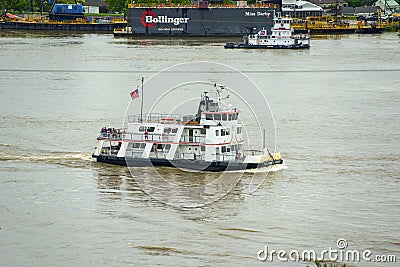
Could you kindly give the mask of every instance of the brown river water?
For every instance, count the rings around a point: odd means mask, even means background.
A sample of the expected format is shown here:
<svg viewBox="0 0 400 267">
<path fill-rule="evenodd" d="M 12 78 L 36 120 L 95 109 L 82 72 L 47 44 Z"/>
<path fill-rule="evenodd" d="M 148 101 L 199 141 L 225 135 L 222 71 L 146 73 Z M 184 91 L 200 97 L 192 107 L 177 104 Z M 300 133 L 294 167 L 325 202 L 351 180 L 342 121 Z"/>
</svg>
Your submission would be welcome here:
<svg viewBox="0 0 400 267">
<path fill-rule="evenodd" d="M 337 240 L 346 239 L 347 249 L 363 251 L 370 250 L 375 261 L 347 261 L 349 266 L 395 266 L 399 263 L 377 262 L 375 255 L 394 255 L 400 262 L 400 38 L 394 33 L 313 37 L 310 50 L 223 50 L 223 44 L 231 39 L 159 39 L 155 38 L 121 39 L 105 34 L 32 34 L 0 31 L 0 179 L 0 265 L 9 266 L 315 266 L 313 262 L 289 260 L 285 262 L 275 258 L 261 261 L 259 251 L 263 249 L 292 251 L 338 249 Z M 129 172 L 127 168 L 96 163 L 91 158 L 98 132 L 102 126 L 121 127 L 128 106 L 137 111 L 139 100 L 130 101 L 129 92 L 135 88 L 142 76 L 148 81 L 158 72 L 177 64 L 200 61 L 198 70 L 192 65 L 175 68 L 151 87 L 151 81 L 145 85 L 149 99 L 156 98 L 176 79 L 234 82 L 241 75 L 254 82 L 268 101 L 277 130 L 270 130 L 268 147 L 282 153 L 287 168 L 273 172 L 257 173 L 257 190 L 248 190 L 255 184 L 253 172 L 242 173 L 229 190 L 222 186 L 208 187 L 209 182 L 217 179 L 219 174 L 187 172 L 175 169 L 157 168 L 157 172 L 177 186 L 173 192 L 161 184 L 152 184 L 154 192 L 169 198 L 161 200 L 144 192 L 138 180 L 151 179 L 152 172 L 144 167 Z M 186 101 L 192 93 L 183 89 L 183 93 L 170 98 L 177 102 L 160 102 L 160 108 L 168 108 Z M 250 107 L 267 107 L 253 93 L 249 93 Z M 252 118 L 244 116 L 250 136 L 257 127 Z M 272 125 L 262 112 L 261 117 L 267 128 Z M 204 204 L 197 194 L 214 200 Z M 244 87 L 237 92 L 244 95 L 249 89 Z M 191 205 L 194 198 L 201 205 Z"/>
</svg>

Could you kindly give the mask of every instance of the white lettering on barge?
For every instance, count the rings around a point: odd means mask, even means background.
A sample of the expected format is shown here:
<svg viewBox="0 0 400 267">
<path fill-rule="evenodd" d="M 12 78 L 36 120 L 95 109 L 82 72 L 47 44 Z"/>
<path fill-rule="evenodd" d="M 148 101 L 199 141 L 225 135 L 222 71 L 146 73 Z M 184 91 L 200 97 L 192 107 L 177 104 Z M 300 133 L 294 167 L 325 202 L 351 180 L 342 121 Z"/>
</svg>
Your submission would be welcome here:
<svg viewBox="0 0 400 267">
<path fill-rule="evenodd" d="M 190 18 L 173 18 L 166 16 L 159 16 L 155 17 L 151 16 L 145 16 L 145 23 L 172 23 L 177 26 L 177 25 L 182 24 L 187 24 L 189 19 Z"/>
</svg>

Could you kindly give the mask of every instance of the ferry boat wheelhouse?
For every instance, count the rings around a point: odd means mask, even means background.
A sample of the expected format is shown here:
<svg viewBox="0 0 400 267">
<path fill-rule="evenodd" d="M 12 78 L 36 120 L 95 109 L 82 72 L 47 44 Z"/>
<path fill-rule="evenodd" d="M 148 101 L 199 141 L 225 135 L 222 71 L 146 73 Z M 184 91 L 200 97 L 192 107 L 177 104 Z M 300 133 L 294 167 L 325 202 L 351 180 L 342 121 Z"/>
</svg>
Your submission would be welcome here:
<svg viewBox="0 0 400 267">
<path fill-rule="evenodd" d="M 290 17 L 283 17 L 279 12 L 278 15 L 274 16 L 274 26 L 272 27 L 270 32 L 263 28 L 258 33 L 252 34 L 247 35 L 243 37 L 244 41 L 243 43 L 226 43 L 225 48 L 246 48 L 250 49 L 259 48 L 275 48 L 280 49 L 284 48 L 291 49 L 301 49 L 310 47 L 310 32 L 303 33 L 299 33 L 295 34 L 294 30 L 291 26 L 292 20 Z"/>
<path fill-rule="evenodd" d="M 240 110 L 233 108 L 221 108 L 220 90 L 217 90 L 218 101 L 211 100 L 207 92 L 202 95 L 196 115 L 162 114 L 152 114 L 134 115 L 128 117 L 128 128 L 121 129 L 102 128 L 97 141 L 97 146 L 92 156 L 99 162 L 103 162 L 131 167 L 162 166 L 193 170 L 212 171 L 239 170 L 264 167 L 284 163 L 280 153 L 270 153 L 266 148 L 262 151 L 244 150 L 243 124 L 238 121 Z"/>
</svg>

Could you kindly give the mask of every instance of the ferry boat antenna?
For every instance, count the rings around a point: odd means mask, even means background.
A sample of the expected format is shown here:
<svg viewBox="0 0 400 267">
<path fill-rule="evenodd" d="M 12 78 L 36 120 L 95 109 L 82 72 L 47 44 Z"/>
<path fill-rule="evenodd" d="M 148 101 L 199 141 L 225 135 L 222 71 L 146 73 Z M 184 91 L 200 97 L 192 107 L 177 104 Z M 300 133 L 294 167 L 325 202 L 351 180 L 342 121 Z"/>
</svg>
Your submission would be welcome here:
<svg viewBox="0 0 400 267">
<path fill-rule="evenodd" d="M 141 102 L 141 109 L 140 116 L 140 120 L 141 124 L 143 122 L 142 118 L 143 112 L 143 98 L 144 96 L 143 91 L 144 77 L 141 77 L 141 95 L 142 93 Z"/>
</svg>

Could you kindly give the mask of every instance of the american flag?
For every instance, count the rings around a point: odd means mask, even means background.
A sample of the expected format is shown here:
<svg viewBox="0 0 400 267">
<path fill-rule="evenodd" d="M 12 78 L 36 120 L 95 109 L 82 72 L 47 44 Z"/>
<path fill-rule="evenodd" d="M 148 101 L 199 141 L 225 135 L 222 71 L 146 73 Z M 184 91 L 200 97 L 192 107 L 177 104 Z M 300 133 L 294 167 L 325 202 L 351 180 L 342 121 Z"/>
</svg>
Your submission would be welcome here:
<svg viewBox="0 0 400 267">
<path fill-rule="evenodd" d="M 132 99 L 132 100 L 139 97 L 139 90 L 137 89 L 135 90 L 131 92 L 130 91 L 130 95 Z"/>
</svg>

